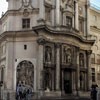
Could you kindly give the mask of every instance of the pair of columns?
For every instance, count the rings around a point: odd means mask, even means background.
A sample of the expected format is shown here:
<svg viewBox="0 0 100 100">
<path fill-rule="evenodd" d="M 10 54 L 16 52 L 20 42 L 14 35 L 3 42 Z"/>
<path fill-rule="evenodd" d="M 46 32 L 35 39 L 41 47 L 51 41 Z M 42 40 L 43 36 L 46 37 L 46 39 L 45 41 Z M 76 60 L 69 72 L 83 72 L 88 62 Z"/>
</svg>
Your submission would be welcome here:
<svg viewBox="0 0 100 100">
<path fill-rule="evenodd" d="M 38 85 L 38 89 L 42 90 L 43 88 L 43 77 L 42 73 L 43 69 L 43 49 L 45 41 L 46 40 L 41 39 L 38 41 L 39 47 L 38 51 L 39 49 L 38 54 L 38 83 L 37 81 Z M 56 90 L 58 90 L 59 92 L 60 88 L 60 44 L 56 44 L 56 49 L 57 47 L 56 51 L 57 49 L 56 54 Z"/>
<path fill-rule="evenodd" d="M 86 52 L 86 56 L 87 56 L 85 61 L 88 61 L 86 62 L 87 72 L 87 89 L 90 90 L 92 81 L 91 76 L 91 55 L 92 51 L 91 50 L 87 50 Z M 76 84 L 77 95 L 79 95 L 80 81 L 80 72 L 79 59 L 79 47 L 76 52 L 77 52 L 77 76 L 76 74 L 77 80 L 76 79 L 77 83 L 76 82 L 77 86 Z"/>
</svg>

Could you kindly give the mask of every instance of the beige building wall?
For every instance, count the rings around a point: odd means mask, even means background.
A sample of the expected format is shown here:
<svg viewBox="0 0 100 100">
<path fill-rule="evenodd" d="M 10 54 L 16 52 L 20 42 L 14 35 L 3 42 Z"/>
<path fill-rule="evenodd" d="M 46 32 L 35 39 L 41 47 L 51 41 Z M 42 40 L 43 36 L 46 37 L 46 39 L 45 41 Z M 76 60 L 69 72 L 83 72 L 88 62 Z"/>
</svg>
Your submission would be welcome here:
<svg viewBox="0 0 100 100">
<path fill-rule="evenodd" d="M 100 87 L 100 11 L 92 7 L 90 7 L 90 19 L 89 17 L 90 25 L 90 33 L 95 40 L 96 40 L 92 48 L 90 48 L 94 51 L 92 52 L 94 56 L 95 57 L 91 56 L 92 59 L 91 66 L 92 69 L 91 69 L 92 71 L 91 72 L 91 76 L 93 77 L 93 73 L 94 73 L 93 71 L 92 73 L 94 67 L 95 71 L 95 76 L 94 74 L 95 79 L 96 80 L 91 82 L 94 83 L 94 82 L 98 84 Z M 94 57 L 94 62 L 93 60 Z"/>
</svg>

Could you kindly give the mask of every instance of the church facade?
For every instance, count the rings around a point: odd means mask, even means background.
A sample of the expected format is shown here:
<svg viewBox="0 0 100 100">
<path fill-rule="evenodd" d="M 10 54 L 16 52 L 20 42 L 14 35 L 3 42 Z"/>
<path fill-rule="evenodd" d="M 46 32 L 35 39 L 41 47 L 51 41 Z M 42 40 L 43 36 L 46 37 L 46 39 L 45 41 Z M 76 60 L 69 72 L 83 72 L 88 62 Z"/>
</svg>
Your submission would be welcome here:
<svg viewBox="0 0 100 100">
<path fill-rule="evenodd" d="M 86 92 L 90 89 L 91 81 L 91 74 L 90 76 L 91 68 L 91 61 L 90 56 L 92 52 L 91 47 L 95 41 L 87 38 L 89 34 L 88 31 L 88 14 L 89 4 L 88 0 L 79 0 L 81 1 L 75 0 L 8 0 L 8 11 L 1 17 L 0 22 L 1 20 L 0 27 L 0 47 L 1 45 L 0 52 L 0 60 L 1 82 L 2 86 L 1 87 L 3 98 L 7 98 L 6 97 L 9 92 L 9 97 L 13 97 L 17 87 L 18 83 L 23 82 L 25 86 L 31 87 L 33 92 L 41 96 L 59 96 L 69 94 L 80 95 Z"/>
</svg>

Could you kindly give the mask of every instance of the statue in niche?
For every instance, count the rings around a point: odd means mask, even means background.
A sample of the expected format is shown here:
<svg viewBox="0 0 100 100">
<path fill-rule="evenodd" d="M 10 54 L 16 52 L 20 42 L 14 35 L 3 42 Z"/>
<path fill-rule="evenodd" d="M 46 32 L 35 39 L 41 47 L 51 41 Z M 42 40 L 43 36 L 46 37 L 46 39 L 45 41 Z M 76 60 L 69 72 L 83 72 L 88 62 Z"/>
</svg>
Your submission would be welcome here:
<svg viewBox="0 0 100 100">
<path fill-rule="evenodd" d="M 51 47 L 47 46 L 45 50 L 45 61 L 47 62 L 51 62 L 52 55 L 52 51 Z"/>
<path fill-rule="evenodd" d="M 84 55 L 81 53 L 80 52 L 79 59 L 79 65 L 82 67 L 84 67 Z"/>
<path fill-rule="evenodd" d="M 64 51 L 64 62 L 67 63 L 71 63 L 71 50 L 66 48 L 65 46 Z"/>
</svg>

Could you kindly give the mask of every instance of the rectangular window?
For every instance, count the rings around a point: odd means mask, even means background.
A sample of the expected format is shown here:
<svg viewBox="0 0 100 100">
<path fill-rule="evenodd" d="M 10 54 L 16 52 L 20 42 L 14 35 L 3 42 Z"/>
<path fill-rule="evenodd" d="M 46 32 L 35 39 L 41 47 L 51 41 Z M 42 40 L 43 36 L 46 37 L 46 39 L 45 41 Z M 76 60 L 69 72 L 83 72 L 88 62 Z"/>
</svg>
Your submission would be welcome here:
<svg viewBox="0 0 100 100">
<path fill-rule="evenodd" d="M 2 68 L 1 71 L 1 80 L 3 83 L 4 79 L 4 68 Z"/>
<path fill-rule="evenodd" d="M 30 19 L 28 18 L 26 19 L 22 19 L 22 28 L 30 28 Z"/>
<path fill-rule="evenodd" d="M 79 19 L 79 31 L 83 33 L 84 33 L 84 21 L 81 19 Z"/>
<path fill-rule="evenodd" d="M 51 9 L 48 7 L 44 7 L 46 8 L 45 11 L 45 20 L 50 22 L 51 20 Z"/>
<path fill-rule="evenodd" d="M 95 54 L 92 53 L 91 56 L 91 63 L 94 64 L 95 64 Z"/>
<path fill-rule="evenodd" d="M 24 50 L 27 50 L 27 45 L 24 45 Z"/>
<path fill-rule="evenodd" d="M 97 79 L 100 80 L 100 73 L 97 74 Z"/>
<path fill-rule="evenodd" d="M 92 82 L 95 82 L 95 68 L 90 69 L 92 70 Z"/>
<path fill-rule="evenodd" d="M 97 64 L 100 65 L 100 55 L 98 53 L 97 58 Z"/>
</svg>

